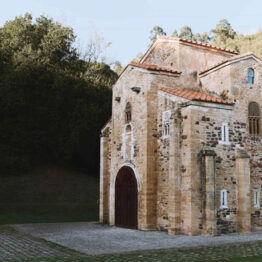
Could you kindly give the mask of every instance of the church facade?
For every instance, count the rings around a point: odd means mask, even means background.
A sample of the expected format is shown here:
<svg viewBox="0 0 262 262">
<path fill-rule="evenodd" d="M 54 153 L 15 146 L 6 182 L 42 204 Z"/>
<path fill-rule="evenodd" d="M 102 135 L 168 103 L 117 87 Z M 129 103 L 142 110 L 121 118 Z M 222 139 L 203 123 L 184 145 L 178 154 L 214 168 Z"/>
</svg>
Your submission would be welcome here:
<svg viewBox="0 0 262 262">
<path fill-rule="evenodd" d="M 233 232 L 248 232 L 262 226 L 261 204 L 262 166 L 262 131 L 261 120 L 262 98 L 262 61 L 252 53 L 240 55 L 231 51 L 174 37 L 158 36 L 139 63 L 130 62 L 113 87 L 112 117 L 101 130 L 100 197 L 100 222 L 118 226 L 143 230 L 164 230 L 171 234 L 201 235 L 200 234 L 214 235 Z"/>
</svg>

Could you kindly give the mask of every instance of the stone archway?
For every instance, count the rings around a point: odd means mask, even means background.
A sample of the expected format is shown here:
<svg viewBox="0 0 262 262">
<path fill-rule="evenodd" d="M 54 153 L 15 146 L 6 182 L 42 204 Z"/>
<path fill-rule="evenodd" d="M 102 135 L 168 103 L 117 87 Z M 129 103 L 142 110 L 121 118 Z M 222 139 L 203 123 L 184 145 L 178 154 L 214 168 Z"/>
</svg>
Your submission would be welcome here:
<svg viewBox="0 0 262 262">
<path fill-rule="evenodd" d="M 137 187 L 137 183 L 136 178 L 134 172 L 131 168 L 127 166 L 123 166 L 119 171 L 116 178 L 115 187 L 115 225 L 120 227 L 124 227 L 128 228 L 137 229 L 138 220 L 137 217 L 137 210 L 138 212 L 137 203 L 138 196 Z"/>
</svg>

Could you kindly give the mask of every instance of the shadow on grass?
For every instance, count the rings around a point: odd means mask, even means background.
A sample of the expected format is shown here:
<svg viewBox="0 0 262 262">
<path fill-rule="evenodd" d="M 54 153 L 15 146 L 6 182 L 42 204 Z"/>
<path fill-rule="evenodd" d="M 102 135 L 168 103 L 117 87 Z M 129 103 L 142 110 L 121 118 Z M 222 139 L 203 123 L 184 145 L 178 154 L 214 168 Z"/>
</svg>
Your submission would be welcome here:
<svg viewBox="0 0 262 262">
<path fill-rule="evenodd" d="M 42 167 L 34 170 L 27 174 L 19 176 L 1 176 L 0 191 L 0 224 L 38 223 L 49 222 L 65 222 L 88 221 L 98 221 L 99 179 L 83 173 L 57 167 Z"/>
<path fill-rule="evenodd" d="M 0 204 L 0 211 L 1 209 L 0 218 L 0 224 L 12 224 L 35 223 L 40 223 L 63 222 L 71 222 L 94 221 L 98 220 L 98 206 L 93 206 L 87 203 L 27 203 L 9 203 L 8 205 L 4 204 Z"/>
</svg>

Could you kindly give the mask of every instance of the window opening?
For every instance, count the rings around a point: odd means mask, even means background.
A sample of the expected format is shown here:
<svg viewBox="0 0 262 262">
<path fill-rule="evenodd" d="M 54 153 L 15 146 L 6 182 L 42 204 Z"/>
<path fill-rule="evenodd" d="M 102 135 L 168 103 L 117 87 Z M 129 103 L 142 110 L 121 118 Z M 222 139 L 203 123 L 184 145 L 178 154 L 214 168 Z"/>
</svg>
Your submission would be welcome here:
<svg viewBox="0 0 262 262">
<path fill-rule="evenodd" d="M 260 116 L 259 107 L 257 103 L 255 102 L 251 102 L 249 105 L 248 110 L 248 114 L 249 130 L 249 134 L 252 135 L 259 135 L 260 133 Z"/>
<path fill-rule="evenodd" d="M 260 206 L 260 193 L 259 189 L 255 189 L 253 190 L 254 196 L 254 206 L 255 208 L 259 208 Z"/>
<path fill-rule="evenodd" d="M 220 208 L 227 208 L 227 191 L 224 189 L 220 191 Z"/>
<path fill-rule="evenodd" d="M 229 139 L 229 132 L 228 123 L 222 123 L 221 130 L 221 140 L 218 142 L 221 144 L 230 144 Z"/>
<path fill-rule="evenodd" d="M 248 83 L 250 84 L 254 84 L 254 69 L 250 68 L 248 68 Z"/>
<path fill-rule="evenodd" d="M 165 138 L 169 137 L 170 133 L 170 122 L 171 112 L 169 109 L 168 111 L 164 111 L 162 116 L 163 128 L 163 137 Z"/>
<path fill-rule="evenodd" d="M 131 109 L 131 105 L 129 101 L 126 105 L 125 113 L 125 117 L 126 123 L 130 122 L 132 120 Z"/>
</svg>

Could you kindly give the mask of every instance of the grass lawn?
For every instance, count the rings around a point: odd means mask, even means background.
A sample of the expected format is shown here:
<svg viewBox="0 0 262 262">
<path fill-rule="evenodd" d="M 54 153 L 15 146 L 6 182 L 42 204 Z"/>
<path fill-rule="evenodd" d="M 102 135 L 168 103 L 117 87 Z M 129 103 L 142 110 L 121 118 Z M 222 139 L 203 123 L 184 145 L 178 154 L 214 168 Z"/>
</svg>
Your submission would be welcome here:
<svg viewBox="0 0 262 262">
<path fill-rule="evenodd" d="M 98 221 L 98 206 L 99 184 L 99 179 L 79 172 L 71 171 L 66 169 L 54 167 L 47 167 L 43 168 L 38 168 L 23 176 L 0 176 L 0 224 L 30 223 L 49 222 L 91 221 Z"/>
</svg>

